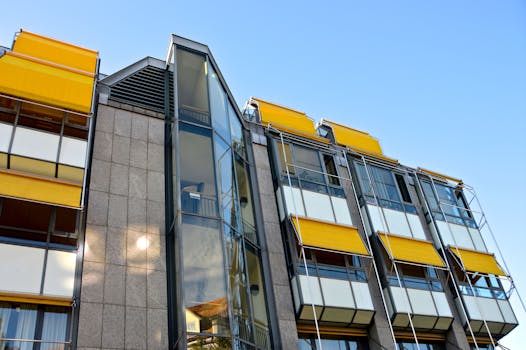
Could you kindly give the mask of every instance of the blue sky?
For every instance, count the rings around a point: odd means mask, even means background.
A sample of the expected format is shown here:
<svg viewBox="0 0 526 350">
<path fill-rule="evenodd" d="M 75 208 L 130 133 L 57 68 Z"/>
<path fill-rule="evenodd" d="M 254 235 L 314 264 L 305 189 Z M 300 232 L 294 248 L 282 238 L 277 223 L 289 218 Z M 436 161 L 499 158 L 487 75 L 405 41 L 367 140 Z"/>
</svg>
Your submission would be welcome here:
<svg viewBox="0 0 526 350">
<path fill-rule="evenodd" d="M 526 2 L 517 0 L 499 1 L 326 1 L 267 1 L 263 2 L 219 1 L 96 1 L 75 4 L 70 1 L 25 2 L 9 1 L 2 5 L 3 13 L 0 23 L 0 45 L 10 46 L 15 32 L 20 28 L 99 50 L 102 72 L 111 73 L 147 55 L 164 59 L 170 32 L 208 44 L 239 105 L 253 95 L 304 111 L 314 119 L 327 118 L 364 130 L 379 138 L 386 154 L 410 166 L 420 166 L 461 178 L 476 189 L 511 271 L 522 294 L 526 299 L 526 279 L 524 251 L 526 244 L 526 225 L 520 221 L 526 210 Z M 502 342 L 512 349 L 521 349 L 526 335 L 526 316 L 515 302 L 515 310 L 523 324 Z"/>
</svg>

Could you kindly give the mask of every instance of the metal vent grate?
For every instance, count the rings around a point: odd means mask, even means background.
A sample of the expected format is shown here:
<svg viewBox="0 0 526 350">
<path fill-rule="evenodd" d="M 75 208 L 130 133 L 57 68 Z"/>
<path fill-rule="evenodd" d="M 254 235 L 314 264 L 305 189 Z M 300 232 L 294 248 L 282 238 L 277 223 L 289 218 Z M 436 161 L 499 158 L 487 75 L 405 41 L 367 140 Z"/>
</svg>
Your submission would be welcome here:
<svg viewBox="0 0 526 350">
<path fill-rule="evenodd" d="M 153 66 L 147 66 L 126 78 L 111 86 L 110 98 L 114 99 L 118 101 L 163 113 L 164 113 L 164 70 Z M 170 102 L 171 110 L 173 113 L 173 77 L 170 73 Z"/>
</svg>

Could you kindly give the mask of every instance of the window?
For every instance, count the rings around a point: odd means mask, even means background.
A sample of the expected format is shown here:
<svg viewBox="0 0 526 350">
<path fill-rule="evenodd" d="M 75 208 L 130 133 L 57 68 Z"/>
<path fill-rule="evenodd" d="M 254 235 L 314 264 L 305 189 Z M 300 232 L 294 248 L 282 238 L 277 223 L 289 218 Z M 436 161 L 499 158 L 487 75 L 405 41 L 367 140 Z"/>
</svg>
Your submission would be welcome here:
<svg viewBox="0 0 526 350">
<path fill-rule="evenodd" d="M 501 283 L 498 277 L 494 275 L 482 275 L 478 273 L 463 273 L 458 264 L 455 264 L 455 272 L 459 281 L 459 289 L 463 295 L 474 296 L 505 300 L 507 296 Z"/>
<path fill-rule="evenodd" d="M 368 164 L 367 167 L 361 162 L 355 162 L 361 194 L 368 203 L 375 205 L 379 205 L 386 208 L 416 214 L 416 207 L 412 204 L 412 200 L 403 175 L 384 168 Z M 371 179 L 373 184 L 368 180 Z"/>
<path fill-rule="evenodd" d="M 434 183 L 435 192 L 431 183 L 423 181 L 422 185 L 425 197 L 428 201 L 433 217 L 438 220 L 445 221 L 474 228 L 478 228 L 476 224 L 462 192 L 460 189 L 454 188 L 438 183 Z"/>
<path fill-rule="evenodd" d="M 333 155 L 321 152 L 317 150 L 295 144 L 287 143 L 282 143 L 276 140 L 274 145 L 280 161 L 280 172 L 282 181 L 288 185 L 287 172 L 291 177 L 291 182 L 293 186 L 313 191 L 337 196 L 344 197 L 344 193 L 341 185 Z"/>
<path fill-rule="evenodd" d="M 397 276 L 392 267 L 386 277 L 388 282 L 392 286 L 399 286 L 409 288 L 436 291 L 443 291 L 443 286 L 438 276 L 436 268 L 430 267 L 426 267 L 401 263 L 397 263 L 398 273 L 400 279 L 401 285 L 399 284 Z"/>
<path fill-rule="evenodd" d="M 322 335 L 321 343 L 321 347 L 325 350 L 363 350 L 368 349 L 367 341 L 366 339 L 352 338 L 340 336 L 336 336 Z M 299 334 L 298 339 L 298 350 L 313 350 L 320 349 L 319 343 L 318 339 L 315 334 Z"/>
<path fill-rule="evenodd" d="M 418 346 L 416 343 L 412 342 L 398 342 L 397 345 L 399 350 L 445 350 L 445 348 L 443 344 L 433 343 L 425 343 L 421 341 L 419 341 Z"/>
<path fill-rule="evenodd" d="M 310 276 L 315 276 L 338 279 L 348 280 L 365 281 L 367 280 L 365 271 L 363 268 L 359 257 L 354 255 L 346 255 L 318 250 L 305 249 L 305 252 L 307 260 L 307 268 Z M 303 259 L 298 260 L 298 267 L 299 273 L 305 275 L 306 273 Z"/>
<path fill-rule="evenodd" d="M 62 349 L 68 348 L 70 313 L 69 308 L 57 306 L 39 305 L 18 303 L 0 302 L 0 344 L 3 349 L 13 349 L 28 350 L 36 348 L 41 350 Z M 39 340 L 40 346 L 33 342 L 24 340 Z"/>
</svg>

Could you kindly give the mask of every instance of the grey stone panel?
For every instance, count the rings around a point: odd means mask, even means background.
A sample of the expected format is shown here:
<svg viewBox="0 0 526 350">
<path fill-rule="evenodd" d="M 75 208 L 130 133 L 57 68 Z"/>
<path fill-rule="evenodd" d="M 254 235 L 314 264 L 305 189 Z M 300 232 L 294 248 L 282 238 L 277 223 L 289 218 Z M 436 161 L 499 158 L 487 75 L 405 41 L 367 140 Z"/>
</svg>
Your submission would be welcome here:
<svg viewBox="0 0 526 350">
<path fill-rule="evenodd" d="M 132 113 L 124 110 L 117 109 L 115 112 L 114 133 L 116 135 L 127 137 L 131 137 L 131 129 Z"/>
<path fill-rule="evenodd" d="M 110 193 L 115 194 L 127 196 L 128 194 L 128 183 L 127 178 L 128 180 L 129 167 L 119 164 L 112 164 L 111 166 L 110 189 Z"/>
<path fill-rule="evenodd" d="M 126 307 L 125 328 L 125 349 L 134 349 L 139 350 L 146 349 L 147 321 L 147 308 Z"/>
<path fill-rule="evenodd" d="M 127 235 L 127 258 L 126 262 L 127 266 L 132 267 L 136 267 L 145 269 L 147 266 L 147 240 L 147 236 L 145 233 L 128 230 Z"/>
<path fill-rule="evenodd" d="M 134 139 L 142 140 L 143 141 L 147 141 L 148 137 L 148 120 L 149 118 L 135 114 L 132 116 L 131 127 L 131 137 Z"/>
<path fill-rule="evenodd" d="M 124 348 L 124 340 L 125 318 L 125 310 L 124 306 L 112 305 L 104 305 L 103 309 L 102 328 L 102 347 L 105 348 L 121 349 Z"/>
<path fill-rule="evenodd" d="M 297 349 L 298 345 L 298 341 L 296 323 L 297 322 L 289 320 L 285 320 L 279 319 L 279 326 L 281 337 L 281 349 Z"/>
<path fill-rule="evenodd" d="M 91 224 L 86 226 L 85 241 L 84 261 L 98 262 L 103 263 L 105 262 L 106 242 L 106 232 L 107 228 L 106 226 L 92 225 Z"/>
<path fill-rule="evenodd" d="M 92 190 L 89 194 L 89 199 L 87 215 L 87 223 L 97 225 L 107 225 L 108 219 L 108 213 L 109 197 L 107 193 Z"/>
<path fill-rule="evenodd" d="M 148 143 L 148 155 L 147 166 L 148 170 L 159 171 L 157 172 L 162 172 L 164 168 L 164 146 L 152 143 Z"/>
<path fill-rule="evenodd" d="M 108 264 L 106 267 L 106 273 L 104 287 L 104 304 L 112 304 L 123 305 L 125 304 L 126 276 L 126 270 L 125 266 Z"/>
<path fill-rule="evenodd" d="M 99 303 L 82 302 L 80 306 L 79 323 L 78 336 L 77 343 L 78 347 L 88 347 L 99 348 L 101 347 L 102 329 L 102 323 L 103 305 Z"/>
<path fill-rule="evenodd" d="M 263 218 L 266 223 L 270 223 L 279 224 L 279 220 L 275 196 L 274 194 L 265 194 L 261 193 L 260 196 L 261 200 L 262 208 L 264 208 L 263 213 Z M 281 234 L 280 237 L 281 240 Z"/>
<path fill-rule="evenodd" d="M 291 300 L 290 285 L 288 284 L 284 285 L 276 284 L 273 287 L 276 300 L 276 304 L 281 306 L 277 309 L 278 315 L 279 320 L 291 320 L 295 321 L 295 315 L 293 303 L 292 298 Z"/>
<path fill-rule="evenodd" d="M 167 328 L 166 326 L 168 322 L 167 317 L 167 311 L 162 309 L 148 309 L 147 318 L 148 329 L 147 333 L 148 343 L 148 349 L 168 349 L 168 339 Z"/>
<path fill-rule="evenodd" d="M 129 176 L 129 196 L 134 198 L 147 199 L 147 172 L 145 169 L 130 167 Z"/>
<path fill-rule="evenodd" d="M 148 185 L 147 190 L 147 199 L 160 202 L 164 202 L 164 177 L 163 173 L 151 171 L 148 171 L 147 178 Z"/>
<path fill-rule="evenodd" d="M 289 281 L 288 275 L 287 266 L 284 254 L 282 249 L 282 253 L 269 252 L 269 259 L 270 265 L 272 269 L 272 276 L 273 284 L 288 285 Z M 290 291 L 289 294 L 290 297 Z"/>
<path fill-rule="evenodd" d="M 112 162 L 125 165 L 129 165 L 130 153 L 130 138 L 128 137 L 114 135 L 113 140 L 112 156 L 111 158 Z"/>
<path fill-rule="evenodd" d="M 132 138 L 130 146 L 130 166 L 145 169 L 147 168 L 147 163 L 148 145 L 146 141 L 138 140 Z"/>
<path fill-rule="evenodd" d="M 166 271 L 166 260 L 165 251 L 166 253 L 165 244 L 165 238 L 158 234 L 148 234 L 148 241 L 149 243 L 147 249 L 147 267 L 149 270 Z"/>
<path fill-rule="evenodd" d="M 114 195 L 110 195 L 109 198 L 108 222 L 108 226 L 113 227 L 120 227 L 122 228 L 127 226 L 127 197 L 123 196 Z"/>
<path fill-rule="evenodd" d="M 103 299 L 104 269 L 105 264 L 101 263 L 85 261 L 83 265 L 82 288 L 81 293 L 81 297 L 83 301 L 98 303 L 102 303 Z"/>
<path fill-rule="evenodd" d="M 165 226 L 164 217 L 165 219 L 164 210 L 164 200 L 162 203 L 154 201 L 148 200 L 147 203 L 147 219 L 148 233 L 157 234 L 164 234 L 165 230 Z"/>
<path fill-rule="evenodd" d="M 111 264 L 126 265 L 126 240 L 127 232 L 125 228 L 108 228 L 106 250 L 106 262 Z"/>
<path fill-rule="evenodd" d="M 128 201 L 128 228 L 135 231 L 140 232 L 146 232 L 147 228 L 146 221 L 146 199 L 130 198 Z"/>
<path fill-rule="evenodd" d="M 110 176 L 110 163 L 108 162 L 96 159 L 92 159 L 91 172 L 90 189 L 105 192 L 109 192 Z"/>
<path fill-rule="evenodd" d="M 96 122 L 96 130 L 111 133 L 113 132 L 114 122 L 115 109 L 113 108 L 102 105 L 99 105 Z"/>
<path fill-rule="evenodd" d="M 147 304 L 148 308 L 167 308 L 167 301 L 166 288 L 167 290 L 166 281 L 166 274 L 162 272 L 151 270 L 149 270 L 147 276 Z"/>
<path fill-rule="evenodd" d="M 260 145 L 254 144 L 252 146 L 253 148 L 255 160 L 255 165 L 257 168 L 264 169 L 268 170 L 270 173 L 270 165 L 268 159 L 268 152 L 266 147 Z"/>
<path fill-rule="evenodd" d="M 149 125 L 148 128 L 148 142 L 158 144 L 160 145 L 164 145 L 164 121 L 158 119 L 150 118 L 148 120 Z"/>
<path fill-rule="evenodd" d="M 94 137 L 93 154 L 93 158 L 106 161 L 111 161 L 112 159 L 113 139 L 113 135 L 114 134 L 100 131 L 96 131 Z"/>
<path fill-rule="evenodd" d="M 146 295 L 147 285 L 146 274 L 147 270 L 142 268 L 127 267 L 126 272 L 126 306 L 146 307 Z"/>
</svg>

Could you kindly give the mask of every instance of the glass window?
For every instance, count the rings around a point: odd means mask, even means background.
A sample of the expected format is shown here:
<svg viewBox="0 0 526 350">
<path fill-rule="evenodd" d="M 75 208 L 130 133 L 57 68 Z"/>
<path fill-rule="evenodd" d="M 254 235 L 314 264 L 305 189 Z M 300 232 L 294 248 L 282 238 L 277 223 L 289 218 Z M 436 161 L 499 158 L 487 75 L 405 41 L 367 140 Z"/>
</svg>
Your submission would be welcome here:
<svg viewBox="0 0 526 350">
<path fill-rule="evenodd" d="M 340 182 L 339 180 L 337 171 L 333 156 L 325 154 L 323 154 L 323 159 L 326 171 L 328 176 L 329 182 L 329 184 L 337 186 L 340 186 Z"/>
<path fill-rule="evenodd" d="M 215 220 L 183 215 L 182 226 L 182 231 L 183 277 L 185 304 L 186 327 L 188 332 L 201 333 L 228 334 L 229 328 L 226 286 L 221 234 L 219 228 L 219 222 Z"/>
<path fill-rule="evenodd" d="M 179 118 L 185 120 L 201 124 L 210 125 L 207 85 L 207 63 L 205 57 L 182 49 L 178 49 L 176 61 L 177 69 L 178 102 L 179 114 Z"/>
<path fill-rule="evenodd" d="M 324 350 L 364 350 L 369 348 L 366 339 L 357 339 L 359 338 L 352 339 L 341 337 L 334 336 L 334 337 L 323 335 L 324 338 L 321 339 L 321 347 Z M 320 345 L 316 335 L 312 334 L 300 334 L 298 338 L 298 349 L 303 350 L 313 350 L 320 349 Z"/>
<path fill-rule="evenodd" d="M 246 245 L 246 253 L 248 276 L 250 296 L 253 307 L 254 323 L 255 327 L 256 343 L 261 346 L 268 341 L 269 334 L 268 327 L 267 309 L 264 284 L 261 266 L 257 251 L 249 245 Z"/>
<path fill-rule="evenodd" d="M 232 152 L 229 146 L 220 139 L 216 138 L 215 143 L 215 147 L 217 166 L 220 188 L 220 194 L 221 214 L 226 223 L 232 226 L 236 227 L 237 223 L 237 214 L 238 210 L 235 199 L 236 193 L 233 160 Z"/>
<path fill-rule="evenodd" d="M 229 142 L 231 137 L 229 123 L 230 125 L 229 118 L 227 109 L 228 99 L 222 87 L 219 77 L 212 67 L 210 67 L 209 76 L 210 98 L 210 106 L 212 114 L 212 119 L 214 130 L 224 139 Z"/>
<path fill-rule="evenodd" d="M 242 223 L 243 232 L 247 238 L 253 242 L 257 242 L 257 238 L 253 205 L 248 166 L 237 154 L 235 160 L 235 166 L 237 177 Z"/>
<path fill-rule="evenodd" d="M 246 159 L 246 150 L 244 141 L 243 128 L 234 109 L 229 102 L 227 106 L 228 108 L 228 114 L 230 119 L 232 139 L 232 148 L 241 156 Z"/>
<path fill-rule="evenodd" d="M 183 123 L 180 123 L 180 138 L 179 142 L 180 148 L 181 186 L 181 199 L 183 212 L 185 211 L 204 216 L 217 216 L 216 192 L 216 188 L 214 172 L 214 162 L 212 154 L 212 143 L 210 130 L 205 129 Z"/>
<path fill-rule="evenodd" d="M 321 166 L 319 156 L 317 151 L 306 148 L 301 146 L 295 145 L 294 147 L 294 151 L 296 170 L 299 178 L 303 180 L 316 182 L 320 183 L 324 183 L 323 170 Z M 309 169 L 315 170 L 310 172 Z"/>
</svg>

